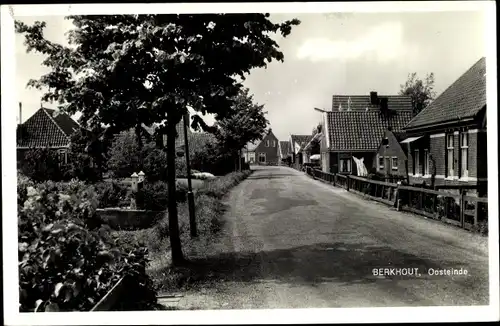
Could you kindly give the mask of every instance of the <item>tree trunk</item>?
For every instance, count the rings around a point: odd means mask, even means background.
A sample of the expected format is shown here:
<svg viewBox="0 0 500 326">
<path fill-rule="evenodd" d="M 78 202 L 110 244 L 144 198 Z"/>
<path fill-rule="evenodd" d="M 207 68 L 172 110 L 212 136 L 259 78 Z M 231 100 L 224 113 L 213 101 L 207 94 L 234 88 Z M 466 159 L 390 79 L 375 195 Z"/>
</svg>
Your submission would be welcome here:
<svg viewBox="0 0 500 326">
<path fill-rule="evenodd" d="M 241 150 L 239 150 L 238 153 L 238 160 L 239 172 L 243 171 L 242 170 L 242 165 L 241 163 L 242 159 L 241 154 Z"/>
<path fill-rule="evenodd" d="M 167 176 L 168 198 L 168 209 L 169 233 L 172 256 L 172 265 L 178 265 L 184 261 L 180 238 L 178 216 L 176 197 L 176 162 L 175 141 L 176 133 L 175 122 L 170 122 L 167 127 Z"/>
</svg>

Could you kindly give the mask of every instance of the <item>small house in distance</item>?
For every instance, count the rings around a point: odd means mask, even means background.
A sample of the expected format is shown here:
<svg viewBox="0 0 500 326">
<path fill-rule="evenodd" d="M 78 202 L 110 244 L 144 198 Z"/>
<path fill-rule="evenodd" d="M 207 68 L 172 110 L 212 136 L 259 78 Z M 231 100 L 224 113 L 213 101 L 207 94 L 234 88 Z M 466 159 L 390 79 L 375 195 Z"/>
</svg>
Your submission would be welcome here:
<svg viewBox="0 0 500 326">
<path fill-rule="evenodd" d="M 267 165 L 278 165 L 280 159 L 279 146 L 279 141 L 270 128 L 263 137 L 262 140 L 247 144 L 242 150 L 242 157 L 244 157 L 246 163 L 252 164 Z"/>
<path fill-rule="evenodd" d="M 435 100 L 408 123 L 404 128 L 409 137 L 403 141 L 408 149 L 410 183 L 420 183 L 433 184 L 437 188 L 469 188 L 468 193 L 482 196 L 487 193 L 487 144 L 486 121 L 486 59 L 482 57 L 442 93 Z"/>
<path fill-rule="evenodd" d="M 353 158 L 361 159 L 367 169 L 376 166 L 374 162 L 385 132 L 389 129 L 393 132 L 399 132 L 413 118 L 413 104 L 410 96 L 389 95 L 381 96 L 372 91 L 369 95 L 333 95 L 332 111 L 324 111 L 322 125 L 324 136 L 320 143 L 323 171 L 331 173 L 357 174 L 356 164 Z"/>
<path fill-rule="evenodd" d="M 280 159 L 279 161 L 280 165 L 290 165 L 291 163 L 290 149 L 290 145 L 289 141 L 279 141 L 279 149 Z"/>
<path fill-rule="evenodd" d="M 296 135 L 292 134 L 290 137 L 290 149 L 292 164 L 295 168 L 300 168 L 303 163 L 308 163 L 308 158 L 307 154 L 304 150 L 305 146 L 310 142 L 313 136 L 311 135 Z"/>
<path fill-rule="evenodd" d="M 406 179 L 408 176 L 407 147 L 399 143 L 406 138 L 406 134 L 403 132 L 395 132 L 391 130 L 386 130 L 378 148 L 375 159 L 373 162 L 373 166 L 378 173 L 388 176 L 393 176 L 397 179 Z"/>
<path fill-rule="evenodd" d="M 23 123 L 18 126 L 17 139 L 17 159 L 18 163 L 22 161 L 26 152 L 31 149 L 48 148 L 58 152 L 61 164 L 68 164 L 68 152 L 70 147 L 72 135 L 80 129 L 80 125 L 67 114 L 58 110 L 50 109 L 42 107 Z M 23 110 L 20 103 L 20 111 Z"/>
</svg>

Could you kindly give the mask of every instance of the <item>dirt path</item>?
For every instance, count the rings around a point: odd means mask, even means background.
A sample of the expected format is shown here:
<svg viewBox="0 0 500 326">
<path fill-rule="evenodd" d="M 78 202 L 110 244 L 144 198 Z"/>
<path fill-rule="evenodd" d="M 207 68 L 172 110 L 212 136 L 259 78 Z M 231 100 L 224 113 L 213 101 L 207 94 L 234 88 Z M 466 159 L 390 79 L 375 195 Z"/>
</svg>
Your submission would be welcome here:
<svg viewBox="0 0 500 326">
<path fill-rule="evenodd" d="M 226 224 L 218 242 L 210 244 L 196 262 L 204 266 L 197 285 L 176 303 L 179 309 L 220 309 L 342 307 L 378 307 L 488 304 L 488 268 L 487 239 L 447 225 L 393 210 L 382 204 L 367 201 L 355 195 L 310 179 L 300 172 L 284 167 L 257 168 L 254 174 L 233 190 L 227 202 L 229 209 L 225 215 Z M 380 268 L 402 268 L 409 272 L 419 269 L 414 276 L 395 275 L 375 276 L 371 270 Z M 429 269 L 467 269 L 468 275 L 446 276 L 428 275 Z"/>
</svg>

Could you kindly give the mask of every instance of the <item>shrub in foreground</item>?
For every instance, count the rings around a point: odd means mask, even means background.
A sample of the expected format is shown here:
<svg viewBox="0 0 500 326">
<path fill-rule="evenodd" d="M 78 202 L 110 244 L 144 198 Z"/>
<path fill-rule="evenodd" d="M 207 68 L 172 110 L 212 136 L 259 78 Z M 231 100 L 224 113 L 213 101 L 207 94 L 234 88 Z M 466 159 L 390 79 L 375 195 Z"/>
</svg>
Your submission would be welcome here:
<svg viewBox="0 0 500 326">
<path fill-rule="evenodd" d="M 96 191 L 98 195 L 98 208 L 112 207 L 116 207 L 129 206 L 130 204 L 129 188 L 126 186 L 116 181 L 108 182 L 103 181 L 95 184 Z"/>
<path fill-rule="evenodd" d="M 233 172 L 221 177 L 207 181 L 205 183 L 198 191 L 199 194 L 203 194 L 214 197 L 218 198 L 222 198 L 230 189 L 249 176 L 251 172 L 249 171 L 244 171 L 242 172 Z"/>
<path fill-rule="evenodd" d="M 156 305 L 156 294 L 151 281 L 145 271 L 148 260 L 148 250 L 138 244 L 122 244 L 120 240 L 111 237 L 109 227 L 89 225 L 88 221 L 95 213 L 97 202 L 95 193 L 91 187 L 85 188 L 83 182 L 74 182 L 64 184 L 48 183 L 26 186 L 26 196 L 18 199 L 18 244 L 20 312 L 38 311 L 88 311 L 112 288 L 121 277 L 128 275 L 133 283 L 137 285 L 139 295 L 135 295 L 134 300 L 126 302 L 125 308 L 134 310 L 151 309 Z"/>
</svg>

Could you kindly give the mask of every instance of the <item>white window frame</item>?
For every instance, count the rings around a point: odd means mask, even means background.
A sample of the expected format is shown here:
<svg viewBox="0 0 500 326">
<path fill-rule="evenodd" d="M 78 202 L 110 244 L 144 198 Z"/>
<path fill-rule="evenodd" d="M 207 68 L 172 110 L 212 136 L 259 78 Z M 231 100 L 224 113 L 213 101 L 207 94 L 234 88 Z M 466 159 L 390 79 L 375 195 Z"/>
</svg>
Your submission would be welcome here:
<svg viewBox="0 0 500 326">
<path fill-rule="evenodd" d="M 378 155 L 377 164 L 378 170 L 381 171 L 379 170 L 384 170 L 385 168 L 385 162 L 386 158 L 383 156 Z M 382 164 L 379 163 L 383 162 L 382 163 Z"/>
<path fill-rule="evenodd" d="M 415 149 L 413 155 L 413 171 L 415 176 L 419 176 L 420 174 L 420 153 L 419 149 Z"/>
<path fill-rule="evenodd" d="M 266 147 L 269 147 L 270 143 L 270 141 L 268 140 L 266 140 Z"/>
<path fill-rule="evenodd" d="M 454 134 L 447 134 L 446 137 L 446 160 L 447 164 L 446 167 L 447 177 L 449 178 L 453 178 L 455 173 L 454 164 Z"/>
<path fill-rule="evenodd" d="M 339 161 L 339 171 L 342 173 L 351 173 L 352 171 L 352 162 L 351 164 L 352 159 L 350 158 L 340 158 Z M 342 165 L 343 167 L 342 161 L 346 161 L 347 163 L 347 169 L 346 171 L 342 170 Z"/>
<path fill-rule="evenodd" d="M 60 165 L 63 166 L 67 165 L 67 150 L 65 149 L 60 149 L 56 152 L 58 153 L 58 157 Z M 62 162 L 61 158 L 61 154 L 64 154 L 64 159 Z"/>
<path fill-rule="evenodd" d="M 429 176 L 430 174 L 430 158 L 429 151 L 428 149 L 424 149 L 424 167 L 423 172 L 424 176 Z"/>
<path fill-rule="evenodd" d="M 272 146 L 273 148 L 276 147 L 276 142 L 274 139 L 272 142 Z"/>
<path fill-rule="evenodd" d="M 460 149 L 461 169 L 460 173 L 462 178 L 468 178 L 468 164 L 469 166 L 468 157 L 468 149 L 469 137 L 468 132 L 463 132 L 461 133 L 460 134 Z"/>
<path fill-rule="evenodd" d="M 258 156 L 258 162 L 261 163 L 266 163 L 267 159 L 266 154 L 265 152 L 260 152 Z M 265 158 L 264 159 L 264 161 L 261 161 L 261 157 Z"/>
<path fill-rule="evenodd" d="M 391 159 L 391 170 L 396 171 L 398 170 L 398 167 L 399 161 L 397 156 L 392 156 Z M 396 164 L 394 164 L 394 160 L 396 160 Z"/>
</svg>

